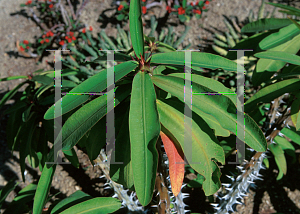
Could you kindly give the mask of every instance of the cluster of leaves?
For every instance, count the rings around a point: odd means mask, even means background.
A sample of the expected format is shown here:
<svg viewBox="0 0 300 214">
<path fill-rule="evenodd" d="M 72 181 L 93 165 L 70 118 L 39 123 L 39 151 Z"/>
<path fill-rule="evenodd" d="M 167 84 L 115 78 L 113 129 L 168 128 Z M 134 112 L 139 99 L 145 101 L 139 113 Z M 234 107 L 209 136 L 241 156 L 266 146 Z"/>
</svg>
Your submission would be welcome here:
<svg viewBox="0 0 300 214">
<path fill-rule="evenodd" d="M 3 81 L 22 78 L 26 80 L 4 96 L 0 102 L 0 107 L 13 97 L 22 86 L 28 84 L 17 103 L 4 113 L 10 115 L 7 128 L 8 146 L 12 151 L 19 146 L 21 171 L 24 181 L 25 161 L 26 157 L 32 167 L 39 167 L 42 172 L 38 185 L 32 184 L 23 189 L 17 196 L 6 212 L 14 213 L 32 210 L 33 213 L 41 213 L 48 199 L 48 193 L 55 170 L 58 153 L 53 148 L 60 145 L 65 156 L 76 168 L 80 164 L 73 146 L 78 146 L 86 152 L 91 160 L 96 159 L 100 151 L 106 144 L 106 134 L 106 123 L 108 111 L 114 108 L 115 116 L 115 162 L 124 164 L 110 164 L 110 175 L 111 179 L 127 188 L 135 191 L 140 202 L 144 206 L 149 205 L 153 196 L 158 162 L 157 142 L 162 142 L 169 161 L 169 171 L 172 189 L 175 196 L 180 192 L 184 176 L 184 164 L 176 164 L 186 158 L 189 170 L 198 174 L 197 179 L 188 185 L 201 186 L 206 196 L 214 194 L 221 187 L 219 163 L 225 164 L 225 160 L 235 149 L 232 139 L 236 136 L 257 152 L 266 152 L 267 146 L 274 156 L 280 170 L 279 178 L 286 173 L 284 151 L 296 150 L 290 142 L 279 137 L 269 136 L 276 129 L 299 145 L 300 116 L 299 109 L 299 86 L 298 71 L 300 58 L 297 54 L 300 48 L 299 42 L 300 30 L 297 21 L 292 22 L 288 19 L 262 19 L 251 23 L 243 28 L 242 32 L 252 32 L 256 34 L 237 43 L 234 49 L 253 49 L 253 52 L 246 52 L 247 57 L 253 56 L 259 58 L 252 76 L 251 83 L 261 89 L 246 102 L 244 108 L 245 125 L 236 121 L 238 106 L 233 96 L 234 92 L 220 82 L 204 75 L 203 69 L 221 71 L 232 76 L 242 67 L 230 59 L 237 58 L 231 51 L 225 57 L 203 52 L 189 52 L 192 64 L 188 64 L 186 53 L 174 50 L 183 39 L 174 40 L 170 28 L 167 36 L 152 37 L 158 23 L 152 18 L 152 30 L 149 36 L 144 36 L 142 20 L 142 8 L 140 0 L 131 0 L 129 8 L 130 34 L 118 27 L 119 34 L 116 40 L 111 39 L 102 31 L 97 39 L 93 38 L 89 31 L 81 32 L 82 41 L 78 48 L 68 46 L 74 54 L 62 61 L 67 68 L 61 71 L 62 81 L 61 88 L 66 94 L 61 100 L 56 101 L 55 106 L 62 106 L 60 115 L 54 108 L 54 71 L 35 71 L 35 75 L 12 77 L 1 79 Z M 51 213 L 65 213 L 86 212 L 91 209 L 96 212 L 109 213 L 116 211 L 121 207 L 121 203 L 114 198 L 92 198 L 80 190 L 51 208 Z M 267 104 L 288 92 L 289 98 L 283 116 L 291 116 L 296 129 L 282 128 L 283 118 L 278 118 L 272 126 L 262 130 L 258 125 L 266 125 L 265 110 Z M 109 69 L 106 65 L 107 55 L 97 49 L 125 49 L 125 53 L 114 52 L 114 65 L 115 89 L 108 85 Z M 62 142 L 53 136 L 54 118 L 62 117 L 63 125 L 61 131 Z M 185 99 L 186 78 L 192 79 L 193 107 Z M 10 191 L 14 189 L 17 184 L 10 182 L 0 193 L 0 205 Z M 286 13 L 300 14 L 300 10 L 277 4 L 272 5 L 284 8 Z M 190 110 L 191 131 L 186 125 L 186 110 Z M 237 126 L 245 131 L 245 136 L 235 132 Z M 186 145 L 186 131 L 190 137 L 189 145 Z M 54 146 L 50 151 L 47 144 L 49 140 Z M 184 67 L 191 68 L 190 78 Z M 112 91 L 115 95 L 115 99 L 108 99 Z M 86 55 L 91 56 L 90 61 L 84 62 Z M 94 95 L 97 92 L 106 94 L 99 97 Z M 34 198 L 34 202 L 29 207 L 28 203 Z M 67 40 L 73 37 L 70 33 Z M 219 94 L 212 97 L 208 94 Z M 270 141 L 268 146 L 266 138 Z"/>
</svg>

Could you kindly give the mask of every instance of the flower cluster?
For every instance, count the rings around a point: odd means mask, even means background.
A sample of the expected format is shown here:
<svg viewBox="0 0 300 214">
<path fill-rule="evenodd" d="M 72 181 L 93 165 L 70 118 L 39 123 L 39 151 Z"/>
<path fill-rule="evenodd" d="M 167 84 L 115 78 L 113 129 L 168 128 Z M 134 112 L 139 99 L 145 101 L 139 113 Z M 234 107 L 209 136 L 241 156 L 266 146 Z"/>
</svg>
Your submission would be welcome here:
<svg viewBox="0 0 300 214">
<path fill-rule="evenodd" d="M 49 43 L 51 39 L 54 35 L 55 34 L 51 31 L 48 31 L 46 34 L 42 35 L 42 40 L 38 41 L 42 44 L 45 43 Z"/>
<path fill-rule="evenodd" d="M 31 45 L 28 40 L 23 40 L 23 41 L 20 45 L 20 50 L 22 51 L 26 51 L 27 52 Z"/>
<path fill-rule="evenodd" d="M 89 31 L 93 31 L 93 29 L 91 25 L 89 28 Z M 82 33 L 86 33 L 86 29 L 85 27 L 82 31 Z"/>
</svg>

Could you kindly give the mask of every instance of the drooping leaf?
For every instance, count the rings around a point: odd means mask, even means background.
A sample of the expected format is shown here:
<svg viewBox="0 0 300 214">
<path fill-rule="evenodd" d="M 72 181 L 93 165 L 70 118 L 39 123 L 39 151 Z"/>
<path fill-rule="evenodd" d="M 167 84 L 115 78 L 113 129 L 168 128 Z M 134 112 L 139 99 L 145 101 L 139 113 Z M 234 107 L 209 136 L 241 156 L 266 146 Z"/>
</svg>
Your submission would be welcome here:
<svg viewBox="0 0 300 214">
<path fill-rule="evenodd" d="M 131 157 L 135 189 L 139 200 L 142 205 L 145 206 L 151 202 L 155 183 L 158 160 L 158 154 L 155 146 L 160 132 L 160 126 L 158 114 L 155 100 L 156 98 L 155 90 L 149 74 L 140 71 L 135 76 L 133 80 L 131 98 L 129 117 L 130 145 L 131 143 Z"/>
<path fill-rule="evenodd" d="M 14 96 L 17 92 L 24 84 L 28 83 L 26 80 L 25 82 L 21 83 L 15 87 L 15 88 L 8 92 L 4 95 L 0 102 L 0 110 L 4 104 Z"/>
<path fill-rule="evenodd" d="M 296 54 L 291 54 L 286 52 L 276 51 L 264 51 L 266 52 L 262 52 L 255 54 L 256 57 L 261 58 L 267 59 L 278 60 L 288 63 L 298 65 L 300 65 L 300 56 L 294 55 Z"/>
<path fill-rule="evenodd" d="M 273 5 L 273 6 L 281 8 L 295 13 L 299 15 L 297 16 L 300 16 L 300 10 L 294 7 L 293 7 L 286 5 L 274 3 L 268 2 L 267 4 Z"/>
<path fill-rule="evenodd" d="M 191 136 L 191 142 L 187 142 L 185 139 L 185 134 L 184 113 L 184 103 L 179 102 L 171 98 L 167 100 L 157 100 L 157 105 L 159 113 L 160 121 L 165 128 L 173 135 L 180 144 L 190 166 L 197 171 L 197 172 L 205 177 L 205 180 L 203 184 L 203 188 L 206 195 L 211 195 L 215 193 L 220 187 L 220 175 L 217 164 L 214 160 L 216 160 L 224 164 L 225 160 L 224 152 L 221 146 L 218 145 L 218 142 L 212 131 L 209 127 L 198 115 L 192 114 L 192 125 L 191 129 L 192 133 L 188 133 L 189 136 Z"/>
<path fill-rule="evenodd" d="M 44 167 L 40 178 L 38 184 L 37 189 L 35 195 L 33 207 L 33 214 L 40 214 L 42 211 L 46 202 L 49 190 L 50 190 L 52 179 L 55 172 L 56 166 L 57 165 L 52 165 L 50 168 Z"/>
<path fill-rule="evenodd" d="M 141 5 L 140 0 L 134 0 L 130 1 L 129 15 L 129 19 L 130 35 L 133 48 L 135 53 L 139 58 L 142 56 L 144 57 L 144 44 L 143 25 L 142 20 L 141 15 L 142 17 L 141 9 Z"/>
<path fill-rule="evenodd" d="M 296 100 L 295 99 L 291 106 L 291 118 L 296 128 L 296 130 L 299 130 L 300 128 L 300 117 L 299 119 L 300 111 L 300 92 L 295 96 Z M 299 146 L 300 144 L 300 139 L 299 141 Z"/>
<path fill-rule="evenodd" d="M 275 51 L 279 51 L 283 53 L 281 54 L 295 54 L 299 51 L 300 47 L 300 34 L 293 39 L 287 42 L 269 50 L 265 52 L 266 55 L 270 54 L 270 56 L 272 56 L 272 52 Z M 271 72 L 276 72 L 280 69 L 283 68 L 286 63 L 287 62 L 277 60 L 269 59 L 259 59 L 257 63 L 256 69 L 257 73 L 266 71 Z M 264 80 L 258 80 L 260 83 Z M 262 53 L 258 53 L 258 55 L 260 54 Z M 256 78 L 255 76 L 252 78 Z"/>
<path fill-rule="evenodd" d="M 271 144 L 267 146 L 273 154 L 275 158 L 275 161 L 279 169 L 279 173 L 276 179 L 276 180 L 280 180 L 282 178 L 283 174 L 285 175 L 287 171 L 287 165 L 286 160 L 284 154 L 284 152 L 281 147 L 277 144 Z"/>
<path fill-rule="evenodd" d="M 98 93 L 104 90 L 108 87 L 107 84 L 107 69 L 101 71 L 95 75 L 91 77 L 73 89 L 66 95 L 62 98 L 61 103 L 62 110 L 62 114 L 64 114 L 68 112 L 85 102 L 89 99 L 90 95 L 72 95 L 75 93 L 79 94 L 82 93 Z M 133 61 L 129 61 L 115 66 L 114 69 L 115 77 L 115 81 L 117 81 L 124 77 L 126 75 L 137 67 L 137 62 Z M 54 118 L 54 105 L 48 109 L 44 116 L 45 119 L 49 120 Z"/>
<path fill-rule="evenodd" d="M 244 70 L 241 66 L 232 61 L 217 55 L 212 54 L 208 53 L 195 52 L 191 52 L 191 56 L 192 68 L 193 70 L 193 67 L 200 67 L 214 69 L 221 68 L 225 70 L 232 71 L 236 71 L 238 67 L 243 70 Z M 175 65 L 179 65 L 184 66 L 185 64 L 185 52 L 171 52 L 167 53 L 164 53 L 154 54 L 151 59 L 151 63 L 169 65 L 167 64 Z"/>
<path fill-rule="evenodd" d="M 263 50 L 266 50 L 275 47 L 284 43 L 290 40 L 296 36 L 300 33 L 300 29 L 295 25 L 293 24 L 290 25 L 280 29 L 279 32 L 274 33 L 265 38 L 259 43 L 259 47 Z"/>
<path fill-rule="evenodd" d="M 174 140 L 170 138 L 164 133 L 161 130 L 160 134 L 164 147 L 165 150 L 168 157 L 169 163 L 169 171 L 171 183 L 172 191 L 175 197 L 179 194 L 183 182 L 184 176 L 184 168 L 185 170 L 184 163 L 184 159 L 183 152 L 181 148 L 175 145 Z"/>
<path fill-rule="evenodd" d="M 93 198 L 89 195 L 79 190 L 75 192 L 68 197 L 62 200 L 57 204 L 54 207 L 51 211 L 51 214 L 58 214 L 67 209 L 75 205 L 88 200 L 92 199 Z"/>
<path fill-rule="evenodd" d="M 85 133 L 89 130 L 103 117 L 107 114 L 107 96 L 103 95 L 104 96 L 99 97 L 85 105 L 75 112 L 72 116 L 68 118 L 61 130 L 62 136 L 62 143 L 61 147 L 64 151 L 69 150 L 83 137 Z M 110 100 L 108 105 L 112 105 L 115 104 L 115 106 L 119 105 L 125 98 L 129 96 L 131 88 L 127 85 L 121 85 L 114 90 L 116 90 L 115 95 L 115 100 Z M 48 162 L 53 162 L 57 158 L 57 154 L 54 154 L 54 150 L 52 148 L 47 158 Z M 54 143 L 60 143 L 57 138 Z"/>
<path fill-rule="evenodd" d="M 99 198 L 94 198 L 80 203 L 70 207 L 62 212 L 60 213 L 63 214 L 72 214 L 76 213 L 85 214 L 105 214 L 112 213 L 119 209 L 121 206 L 121 202 L 114 198 L 97 197 Z"/>
<path fill-rule="evenodd" d="M 26 76 L 14 76 L 10 77 L 2 78 L 1 77 L 0 82 L 3 81 L 8 81 L 16 79 L 24 79 L 29 77 Z"/>
<path fill-rule="evenodd" d="M 282 149 L 283 150 L 289 155 L 293 157 L 293 164 L 296 160 L 295 149 L 293 145 L 286 139 L 285 138 L 280 136 L 276 136 L 274 139 L 274 140 Z"/>
<path fill-rule="evenodd" d="M 236 134 L 239 139 L 244 140 L 243 133 L 236 133 L 236 126 L 238 125 L 242 131 L 244 128 L 244 124 L 237 120 L 237 114 L 235 106 L 230 99 L 226 97 L 221 95 L 217 95 L 213 96 L 207 95 L 212 91 L 205 87 L 194 82 L 192 82 L 192 86 L 193 93 L 209 93 L 207 94 L 197 95 L 193 95 L 193 109 L 198 109 L 211 116 L 215 118 L 220 123 L 223 128 L 228 130 Z M 245 143 L 257 151 L 265 151 L 267 144 L 266 140 L 262 132 L 258 126 L 253 119 L 246 114 L 244 114 L 245 124 Z M 155 85 L 177 97 L 180 101 L 184 102 L 184 88 L 185 80 L 181 78 L 173 76 L 153 75 L 152 80 Z"/>
<path fill-rule="evenodd" d="M 300 80 L 298 79 L 290 79 L 288 80 L 284 80 L 280 82 L 277 82 L 268 86 L 264 88 L 263 88 L 251 97 L 245 104 L 244 108 L 245 112 L 249 112 L 260 102 L 265 102 L 263 103 L 269 102 L 282 95 L 286 93 L 292 92 L 300 89 Z"/>
<path fill-rule="evenodd" d="M 286 26 L 291 24 L 291 21 L 288 19 L 270 18 L 266 19 L 260 19 L 256 21 L 248 23 L 248 24 L 244 26 L 241 30 L 242 33 L 253 33 L 268 30 L 275 30 Z"/>
</svg>

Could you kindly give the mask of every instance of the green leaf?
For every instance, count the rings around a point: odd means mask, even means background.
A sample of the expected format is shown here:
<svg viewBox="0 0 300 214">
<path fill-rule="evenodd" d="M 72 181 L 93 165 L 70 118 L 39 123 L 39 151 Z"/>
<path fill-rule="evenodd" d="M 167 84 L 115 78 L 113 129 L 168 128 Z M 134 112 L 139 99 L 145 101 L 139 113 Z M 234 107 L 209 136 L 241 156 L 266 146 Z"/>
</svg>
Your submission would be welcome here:
<svg viewBox="0 0 300 214">
<path fill-rule="evenodd" d="M 85 214 L 83 213 L 90 214 L 105 214 L 112 213 L 121 208 L 121 202 L 114 198 L 98 197 L 99 198 L 94 198 L 80 203 L 73 206 L 60 213 L 63 214 L 75 214 L 73 213 L 80 214 Z"/>
<path fill-rule="evenodd" d="M 286 128 L 283 128 L 281 131 L 281 133 L 285 135 L 285 136 L 289 138 L 294 142 L 299 145 L 300 145 L 300 135 L 299 135 L 294 131 L 290 129 Z"/>
<path fill-rule="evenodd" d="M 300 10 L 294 7 L 289 6 L 287 5 L 279 4 L 268 2 L 267 4 L 273 5 L 273 6 L 281 8 L 295 13 L 296 15 L 297 13 L 299 17 L 300 15 Z"/>
<path fill-rule="evenodd" d="M 33 199 L 34 195 L 36 191 L 37 185 L 35 184 L 29 184 L 24 188 L 19 191 L 17 195 L 9 205 L 9 206 L 5 211 L 3 214 L 9 214 L 13 213 L 15 214 L 24 213 L 24 212 L 26 208 L 26 203 L 31 202 Z"/>
<path fill-rule="evenodd" d="M 49 190 L 50 190 L 52 179 L 55 172 L 56 166 L 57 165 L 54 165 L 49 168 L 45 167 L 44 167 L 40 178 L 38 184 L 37 189 L 35 195 L 33 207 L 33 214 L 38 214 L 42 213 L 42 211 L 46 202 Z"/>
<path fill-rule="evenodd" d="M 48 85 L 53 84 L 54 80 L 51 78 L 45 75 L 37 75 L 32 78 L 33 81 L 37 81 L 37 82 L 42 84 L 44 85 Z"/>
<path fill-rule="evenodd" d="M 274 141 L 283 149 L 281 150 L 285 150 L 286 153 L 293 157 L 293 164 L 296 160 L 295 149 L 293 145 L 286 139 L 285 138 L 280 136 L 276 136 L 274 139 Z"/>
<path fill-rule="evenodd" d="M 244 108 L 245 112 L 250 112 L 259 102 L 263 102 L 265 103 L 270 102 L 276 98 L 286 93 L 289 93 L 300 89 L 299 79 L 291 79 L 287 80 L 284 80 L 280 82 L 277 82 L 273 84 L 261 89 L 248 100 L 245 104 Z"/>
<path fill-rule="evenodd" d="M 4 95 L 0 102 L 0 110 L 4 104 L 14 96 L 17 92 L 24 84 L 28 83 L 27 81 L 22 83 L 21 83 L 15 87 L 15 88 L 8 92 Z"/>
<path fill-rule="evenodd" d="M 225 70 L 234 71 L 236 71 L 238 67 L 243 70 L 244 70 L 241 66 L 232 61 L 217 55 L 206 53 L 192 52 L 191 54 L 192 70 L 194 66 L 199 67 L 201 67 L 213 69 L 221 68 Z M 151 63 L 162 64 L 164 64 L 169 65 L 167 64 L 176 65 L 180 65 L 184 66 L 185 64 L 185 53 L 183 52 L 170 52 L 168 53 L 164 53 L 154 54 L 151 59 Z"/>
<path fill-rule="evenodd" d="M 283 174 L 285 175 L 287 171 L 287 167 L 286 158 L 285 160 L 284 152 L 281 147 L 277 144 L 270 144 L 268 147 L 273 154 L 275 158 L 275 161 L 279 169 L 279 173 L 276 179 L 276 180 L 280 180 L 282 178 Z"/>
<path fill-rule="evenodd" d="M 259 47 L 263 50 L 266 50 L 275 47 L 284 43 L 292 39 L 300 33 L 300 30 L 296 25 L 292 24 L 288 26 L 280 29 L 279 32 L 274 33 L 265 38 L 259 43 Z"/>
<path fill-rule="evenodd" d="M 93 198 L 89 195 L 79 190 L 75 192 L 68 197 L 62 200 L 51 210 L 51 214 L 58 214 L 67 209 L 75 205 L 88 200 L 92 199 Z"/>
<path fill-rule="evenodd" d="M 299 51 L 300 47 L 300 34 L 293 39 L 285 43 L 278 46 L 267 51 L 266 52 L 267 56 L 270 52 L 270 56 L 274 51 L 280 52 L 278 51 L 282 52 L 282 54 L 290 53 L 291 54 L 295 54 Z M 267 71 L 272 72 L 277 72 L 279 69 L 283 68 L 286 63 L 286 62 L 276 60 L 268 59 L 259 59 L 257 63 L 256 70 L 258 73 L 261 72 Z M 258 81 L 261 83 L 263 80 Z M 262 53 L 257 53 L 260 54 Z"/>
<path fill-rule="evenodd" d="M 185 108 L 184 103 L 176 101 L 176 100 L 171 98 L 167 100 L 157 100 L 157 104 L 159 115 L 160 121 L 165 128 L 170 132 L 166 134 L 174 141 L 178 141 L 182 148 L 189 164 L 192 168 L 205 177 L 205 181 L 203 183 L 203 188 L 206 195 L 212 195 L 219 189 L 221 184 L 219 179 L 214 179 L 215 172 L 219 172 L 217 164 L 213 159 L 217 160 L 223 164 L 225 163 L 225 159 L 224 152 L 221 146 L 218 145 L 218 142 L 212 131 L 209 127 L 201 118 L 194 114 L 192 116 L 192 132 L 191 136 L 192 142 L 188 143 L 192 145 L 185 146 L 183 145 L 187 143 L 185 139 L 184 109 Z M 185 149 L 189 149 L 188 151 Z"/>
<path fill-rule="evenodd" d="M 78 157 L 75 150 L 73 149 L 75 148 L 71 148 L 71 150 L 65 150 L 62 152 L 66 155 L 65 156 L 71 163 L 74 167 L 79 168 L 79 162 Z"/>
<path fill-rule="evenodd" d="M 276 51 L 264 51 L 266 52 L 262 52 L 255 54 L 255 57 L 269 59 L 275 60 L 279 60 L 288 63 L 298 65 L 300 65 L 300 56 L 294 55 L 296 54 L 291 54 L 286 52 Z"/>
<path fill-rule="evenodd" d="M 142 17 L 141 9 L 141 5 L 140 0 L 134 0 L 130 1 L 129 19 L 129 23 L 130 31 L 132 45 L 136 55 L 140 58 L 142 55 L 144 58 L 144 42 L 143 27 L 142 20 L 141 15 Z"/>
<path fill-rule="evenodd" d="M 193 110 L 197 108 L 201 111 L 214 117 L 220 123 L 223 128 L 228 130 L 236 134 L 236 125 L 240 126 L 241 129 L 244 129 L 244 124 L 237 123 L 237 114 L 235 104 L 228 98 L 222 95 L 209 96 L 208 94 L 204 94 L 200 95 L 193 95 Z M 245 143 L 257 151 L 265 151 L 267 146 L 266 140 L 262 132 L 258 126 L 253 119 L 246 114 L 244 114 L 245 122 Z M 177 77 L 169 76 L 156 75 L 151 77 L 155 85 L 177 97 L 184 103 L 184 88 L 185 80 L 181 78 Z M 212 91 L 205 87 L 194 82 L 192 82 L 193 93 L 204 93 L 206 92 L 211 93 Z M 242 134 L 243 133 L 237 133 L 237 137 L 242 140 L 244 140 Z"/>
<path fill-rule="evenodd" d="M 292 104 L 291 107 L 291 117 L 292 121 L 296 128 L 296 130 L 299 130 L 300 126 L 300 117 L 299 119 L 300 111 L 300 92 L 295 95 L 295 99 Z M 299 140 L 299 144 L 300 146 L 300 142 Z M 300 76 L 300 71 L 299 74 Z"/>
<path fill-rule="evenodd" d="M 132 60 L 133 59 L 129 56 L 125 54 L 119 53 L 115 52 L 117 53 L 114 53 L 114 61 L 117 61 L 124 62 Z M 105 53 L 101 56 L 100 56 L 94 60 L 90 62 L 87 63 L 97 63 L 103 61 L 107 61 L 107 53 Z"/>
<path fill-rule="evenodd" d="M 61 132 L 62 134 L 62 148 L 63 152 L 70 149 L 77 144 L 78 141 L 83 137 L 85 133 L 89 130 L 103 117 L 107 114 L 107 95 L 104 95 L 90 102 L 82 107 L 73 114 L 68 119 L 62 128 Z M 111 100 L 108 105 L 112 105 L 114 102 L 116 106 L 121 102 L 127 97 L 129 96 L 130 92 L 130 87 L 127 85 L 122 85 L 116 88 L 115 101 Z M 56 154 L 54 154 L 53 148 L 48 155 L 48 162 L 56 161 L 52 158 L 57 158 Z M 59 143 L 56 138 L 55 143 Z"/>
<path fill-rule="evenodd" d="M 8 195 L 19 183 L 16 183 L 15 180 L 12 180 L 8 182 L 0 191 L 0 207 L 1 209 L 2 204 L 5 200 Z"/>
<path fill-rule="evenodd" d="M 131 156 L 135 189 L 139 200 L 142 205 L 145 206 L 149 204 L 152 198 L 155 183 L 158 160 L 158 154 L 155 145 L 160 133 L 160 126 L 158 114 L 155 100 L 156 100 L 155 90 L 149 74 L 140 71 L 135 76 L 133 80 L 132 89 L 129 117 L 130 143 L 131 143 Z"/>
<path fill-rule="evenodd" d="M 8 81 L 16 79 L 25 79 L 29 77 L 27 76 L 14 76 L 10 77 L 2 78 L 1 77 L 0 82 L 3 81 Z"/>
<path fill-rule="evenodd" d="M 62 98 L 62 101 L 58 101 L 58 102 L 62 102 L 62 114 L 64 114 L 68 112 L 85 102 L 89 99 L 90 95 L 72 95 L 72 93 L 93 93 L 100 92 L 104 90 L 108 87 L 107 84 L 107 69 L 101 71 L 95 75 L 91 77 L 76 87 L 71 90 L 67 95 Z M 133 61 L 130 61 L 114 66 L 115 72 L 115 81 L 117 81 L 124 77 L 126 75 L 137 67 L 137 62 Z M 54 105 L 52 105 L 45 114 L 44 117 L 47 121 L 54 118 Z M 59 116 L 61 115 L 57 115 L 55 116 Z"/>
<path fill-rule="evenodd" d="M 130 144 L 129 127 L 129 107 L 127 111 L 127 112 L 123 119 L 123 122 L 118 135 L 115 142 L 115 162 L 123 162 L 122 164 L 118 164 L 114 163 L 110 164 L 110 176 L 112 180 L 123 185 L 126 188 L 130 189 L 132 188 L 134 183 L 133 178 L 133 172 L 131 158 Z"/>
<path fill-rule="evenodd" d="M 291 24 L 291 21 L 288 19 L 270 18 L 266 19 L 261 19 L 254 22 L 249 23 L 242 28 L 241 31 L 243 33 L 253 33 L 268 30 L 275 30 L 286 26 Z"/>
</svg>

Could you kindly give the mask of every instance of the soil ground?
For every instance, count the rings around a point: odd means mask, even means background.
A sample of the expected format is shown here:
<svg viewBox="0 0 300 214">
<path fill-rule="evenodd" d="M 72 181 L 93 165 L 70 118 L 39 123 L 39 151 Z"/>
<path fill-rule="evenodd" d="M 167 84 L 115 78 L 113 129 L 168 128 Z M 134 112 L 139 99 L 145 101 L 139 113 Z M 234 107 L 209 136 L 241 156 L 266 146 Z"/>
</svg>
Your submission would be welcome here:
<svg viewBox="0 0 300 214">
<path fill-rule="evenodd" d="M 52 62 L 54 58 L 52 53 L 44 57 L 41 63 L 37 64 L 35 59 L 26 57 L 19 53 L 16 44 L 19 41 L 26 39 L 33 43 L 35 37 L 41 35 L 41 30 L 34 21 L 28 18 L 25 13 L 19 5 L 26 0 L 16 0 L 10 1 L 0 0 L 0 57 L 0 78 L 18 75 L 27 75 L 36 70 L 42 68 L 47 70 L 52 68 L 47 62 Z M 246 197 L 245 206 L 238 206 L 238 213 L 250 214 L 255 213 L 265 214 L 270 213 L 299 213 L 300 205 L 300 194 L 299 179 L 300 173 L 299 160 L 299 153 L 297 153 L 297 165 L 289 166 L 287 175 L 280 181 L 276 181 L 276 171 L 272 170 L 266 170 L 262 173 L 264 177 L 263 181 L 257 183 L 257 189 L 251 189 L 248 197 Z M 183 44 L 191 43 L 193 49 L 198 49 L 212 42 L 213 37 L 211 32 L 227 30 L 223 21 L 223 16 L 232 16 L 239 17 L 240 22 L 245 20 L 252 9 L 256 15 L 262 0 L 215 0 L 208 7 L 209 11 L 205 13 L 200 20 L 192 19 L 187 25 L 192 27 Z M 69 165 L 58 165 L 56 171 L 52 184 L 51 195 L 60 191 L 63 193 L 56 197 L 61 198 L 68 196 L 79 189 L 93 196 L 107 195 L 103 188 L 104 183 L 99 178 L 102 174 L 100 169 L 92 166 L 88 158 L 82 151 L 77 150 L 81 165 L 80 169 L 76 170 Z M 0 118 L 0 189 L 11 179 L 21 180 L 20 168 L 18 164 L 19 156 L 18 152 L 13 152 L 12 156 L 6 145 L 5 125 L 7 121 L 7 116 Z M 112 0 L 91 0 L 86 7 L 82 14 L 81 21 L 89 26 L 93 26 L 95 32 L 99 32 L 102 26 L 109 36 L 114 36 L 116 32 L 114 25 L 110 22 L 104 27 L 103 23 L 98 22 L 99 15 L 106 9 L 110 7 Z M 21 182 L 18 186 L 15 191 L 11 192 L 7 198 L 6 203 L 11 202 L 17 192 L 30 183 L 38 180 L 40 173 L 37 169 L 33 169 L 28 165 L 26 168 L 26 183 Z M 0 83 L 0 98 L 4 95 L 7 90 L 10 90 L 18 84 L 20 80 L 11 81 Z M 174 31 L 178 34 L 184 30 L 184 25 L 177 25 L 178 23 L 175 18 L 170 17 L 169 24 L 174 25 Z M 154 13 L 159 17 L 163 17 L 165 13 L 165 8 L 155 8 L 149 12 L 150 15 Z M 197 207 L 197 204 L 189 204 L 193 212 L 201 212 L 202 208 Z M 272 11 L 271 5 L 266 5 L 266 11 Z M 190 193 L 196 198 L 197 189 Z M 112 16 L 112 12 L 105 12 L 105 15 Z M 9 109 L 9 104 L 4 107 Z M 124 29 L 129 29 L 127 25 Z M 146 20 L 149 16 L 145 16 Z"/>
</svg>

